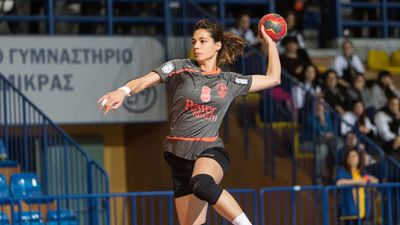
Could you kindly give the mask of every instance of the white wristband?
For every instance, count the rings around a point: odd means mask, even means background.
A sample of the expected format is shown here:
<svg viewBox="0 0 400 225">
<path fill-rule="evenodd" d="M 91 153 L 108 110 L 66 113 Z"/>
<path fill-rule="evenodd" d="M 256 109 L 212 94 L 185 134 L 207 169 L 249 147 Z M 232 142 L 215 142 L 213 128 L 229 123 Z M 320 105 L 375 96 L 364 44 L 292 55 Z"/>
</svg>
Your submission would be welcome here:
<svg viewBox="0 0 400 225">
<path fill-rule="evenodd" d="M 123 90 L 124 91 L 126 96 L 131 96 L 130 92 L 131 94 L 131 89 L 129 87 L 125 86 L 118 88 L 118 90 Z"/>
</svg>

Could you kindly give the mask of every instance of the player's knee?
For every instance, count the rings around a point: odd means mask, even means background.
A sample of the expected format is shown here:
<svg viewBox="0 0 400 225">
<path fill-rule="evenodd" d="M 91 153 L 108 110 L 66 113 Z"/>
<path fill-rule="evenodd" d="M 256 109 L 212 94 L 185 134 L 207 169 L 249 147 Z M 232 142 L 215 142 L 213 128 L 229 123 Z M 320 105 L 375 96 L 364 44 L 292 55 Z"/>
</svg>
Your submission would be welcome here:
<svg viewBox="0 0 400 225">
<path fill-rule="evenodd" d="M 208 202 L 210 205 L 214 205 L 217 201 L 222 193 L 223 189 L 222 187 L 215 183 L 214 179 L 210 175 L 204 174 L 200 174 L 191 178 L 190 183 L 189 181 L 189 186 L 195 196 L 201 200 Z"/>
</svg>

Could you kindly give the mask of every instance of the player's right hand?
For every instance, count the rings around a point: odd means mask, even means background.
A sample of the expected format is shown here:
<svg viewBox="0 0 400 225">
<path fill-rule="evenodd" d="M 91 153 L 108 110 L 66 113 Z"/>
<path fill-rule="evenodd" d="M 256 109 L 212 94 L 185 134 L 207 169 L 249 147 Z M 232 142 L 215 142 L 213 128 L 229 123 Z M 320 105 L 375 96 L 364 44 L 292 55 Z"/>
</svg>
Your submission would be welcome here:
<svg viewBox="0 0 400 225">
<path fill-rule="evenodd" d="M 111 92 L 108 93 L 101 97 L 97 102 L 97 104 L 100 104 L 100 110 L 103 111 L 105 116 L 110 110 L 115 110 L 119 108 L 122 104 L 126 95 L 124 91 L 119 89 L 118 90 Z"/>
</svg>

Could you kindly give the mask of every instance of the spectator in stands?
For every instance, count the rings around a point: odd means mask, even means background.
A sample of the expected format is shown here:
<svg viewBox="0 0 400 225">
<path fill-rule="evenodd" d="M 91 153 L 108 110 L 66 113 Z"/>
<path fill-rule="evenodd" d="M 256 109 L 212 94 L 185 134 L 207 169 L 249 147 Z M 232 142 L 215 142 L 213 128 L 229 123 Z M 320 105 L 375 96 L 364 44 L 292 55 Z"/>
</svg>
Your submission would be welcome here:
<svg viewBox="0 0 400 225">
<path fill-rule="evenodd" d="M 339 149 L 338 155 L 334 155 L 335 160 L 333 161 L 338 162 L 343 162 L 345 155 L 349 150 L 353 149 L 357 149 L 359 152 L 364 154 L 364 165 L 367 166 L 371 165 L 376 163 L 376 161 L 372 156 L 365 152 L 365 146 L 363 143 L 359 142 L 357 134 L 353 131 L 349 131 L 346 135 L 344 139 L 344 146 Z"/>
<path fill-rule="evenodd" d="M 376 111 L 387 105 L 388 99 L 394 96 L 398 98 L 400 98 L 400 91 L 399 89 L 395 87 L 391 74 L 387 71 L 382 71 L 378 73 L 377 84 L 373 85 L 371 92 L 372 97 L 371 101 Z"/>
<path fill-rule="evenodd" d="M 350 87 L 351 82 L 357 74 L 364 74 L 365 70 L 365 69 L 360 58 L 354 53 L 354 47 L 353 43 L 349 40 L 345 40 L 342 44 L 342 54 L 336 56 L 333 63 L 333 68 L 341 79 L 339 82 L 342 85 L 346 87 Z"/>
<path fill-rule="evenodd" d="M 349 97 L 349 101 L 351 102 L 358 101 L 362 101 L 366 109 L 373 108 L 373 103 L 371 100 L 372 96 L 371 95 L 371 91 L 367 88 L 366 87 L 365 76 L 361 74 L 357 74 L 352 81 L 350 88 L 347 89 L 347 96 Z"/>
<path fill-rule="evenodd" d="M 394 96 L 390 98 L 389 97 L 389 101 L 386 107 L 382 108 L 381 110 L 376 113 L 374 120 L 375 124 L 377 127 L 378 134 L 380 138 L 384 144 L 384 150 L 389 154 L 393 154 L 398 155 L 400 152 L 400 108 L 399 110 L 400 105 L 399 98 Z"/>
<path fill-rule="evenodd" d="M 322 183 L 326 184 L 330 181 L 332 169 L 332 160 L 329 160 L 331 157 L 335 149 L 334 144 L 334 137 L 333 126 L 331 117 L 330 113 L 326 109 L 325 103 L 322 98 L 320 98 L 315 100 L 315 113 L 309 113 L 309 117 L 310 116 L 314 117 L 309 121 L 313 124 L 311 125 L 314 135 L 315 139 L 316 151 L 316 171 L 318 178 L 321 178 Z"/>
<path fill-rule="evenodd" d="M 362 225 L 368 217 L 370 212 L 370 208 L 368 196 L 364 187 L 360 187 L 358 188 L 350 188 L 340 189 L 339 193 L 340 197 L 339 206 L 339 211 L 340 219 L 344 225 L 354 225 L 358 224 L 358 217 L 361 221 Z M 353 148 L 346 152 L 343 162 L 342 166 L 338 168 L 336 178 L 336 185 L 364 186 L 370 183 L 374 184 L 379 183 L 379 180 L 375 177 L 366 173 L 364 169 L 364 160 L 360 160 L 363 158 L 362 153 Z"/>
<path fill-rule="evenodd" d="M 343 121 L 341 125 L 341 135 L 345 135 L 349 132 L 351 131 L 354 126 L 363 134 L 367 136 L 373 140 L 375 140 L 377 132 L 376 128 L 371 122 L 367 116 L 367 115 L 363 102 L 359 100 L 353 102 L 352 107 L 352 111 L 350 111 L 346 112 L 343 116 Z"/>
<path fill-rule="evenodd" d="M 292 76 L 298 80 L 301 80 L 301 75 L 304 69 L 307 65 L 311 64 L 311 61 L 307 54 L 307 56 L 300 55 L 298 51 L 299 47 L 297 39 L 293 37 L 287 37 L 282 40 L 282 45 L 284 46 L 285 50 L 283 54 L 280 57 L 282 64 L 282 68 Z"/>
<path fill-rule="evenodd" d="M 324 97 L 327 103 L 336 110 L 339 114 L 343 116 L 346 111 L 348 107 L 348 96 L 345 94 L 346 92 L 342 86 L 338 85 L 338 77 L 337 72 L 331 69 L 327 71 L 326 71 L 324 76 L 325 80 L 324 85 L 325 83 L 324 92 Z"/>
<path fill-rule="evenodd" d="M 278 13 L 282 15 L 286 15 L 290 11 L 294 13 L 296 21 L 297 21 L 295 29 L 299 31 L 302 31 L 303 29 L 304 13 L 307 6 L 307 0 L 285 0 L 283 1 L 276 1 L 276 8 Z"/>
<path fill-rule="evenodd" d="M 311 101 L 311 96 L 321 96 L 322 94 L 322 90 L 317 81 L 318 74 L 318 70 L 316 66 L 312 64 L 310 64 L 305 67 L 300 78 L 301 84 L 293 88 L 293 93 L 292 91 L 295 107 L 298 109 L 303 109 L 303 106 Z"/>
<path fill-rule="evenodd" d="M 231 32 L 245 39 L 247 43 L 247 45 L 252 46 L 258 44 L 259 42 L 256 36 L 251 28 L 251 19 L 249 15 L 247 14 L 240 14 L 237 18 L 236 22 L 236 26 L 230 29 L 230 33 Z"/>
<path fill-rule="evenodd" d="M 296 16 L 294 12 L 293 11 L 289 11 L 286 16 L 285 19 L 287 23 L 287 33 L 286 37 L 292 37 L 296 38 L 300 49 L 305 49 L 306 47 L 302 33 L 297 30 L 296 25 Z"/>
</svg>

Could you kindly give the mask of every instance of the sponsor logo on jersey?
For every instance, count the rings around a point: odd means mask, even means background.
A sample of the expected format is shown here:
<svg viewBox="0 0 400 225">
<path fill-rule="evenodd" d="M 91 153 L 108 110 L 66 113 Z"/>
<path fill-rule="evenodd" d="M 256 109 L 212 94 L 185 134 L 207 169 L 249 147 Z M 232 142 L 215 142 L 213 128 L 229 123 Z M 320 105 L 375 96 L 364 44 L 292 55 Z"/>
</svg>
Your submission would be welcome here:
<svg viewBox="0 0 400 225">
<path fill-rule="evenodd" d="M 221 98 L 225 98 L 226 94 L 227 94 L 228 88 L 226 84 L 224 83 L 219 83 L 217 86 L 217 91 L 219 95 Z"/>
<path fill-rule="evenodd" d="M 195 103 L 194 101 L 187 99 L 186 98 L 185 110 L 188 111 L 192 112 L 192 115 L 197 118 L 198 118 L 215 122 L 216 121 L 218 117 L 216 114 L 217 108 L 213 106 L 209 106 L 202 104 Z"/>
<path fill-rule="evenodd" d="M 200 98 L 203 102 L 209 102 L 211 98 L 211 88 L 210 88 L 207 86 L 203 86 L 202 88 L 202 92 Z"/>
<path fill-rule="evenodd" d="M 239 78 L 235 78 L 235 83 L 240 84 L 247 85 L 248 83 L 248 79 Z"/>
<path fill-rule="evenodd" d="M 164 65 L 161 69 L 161 71 L 165 74 L 171 73 L 174 69 L 175 67 L 173 63 L 168 63 Z"/>
</svg>

